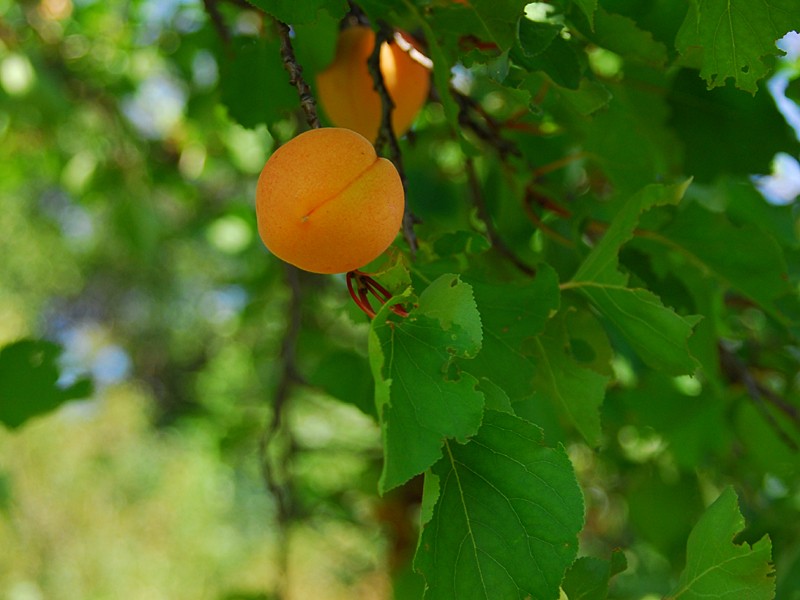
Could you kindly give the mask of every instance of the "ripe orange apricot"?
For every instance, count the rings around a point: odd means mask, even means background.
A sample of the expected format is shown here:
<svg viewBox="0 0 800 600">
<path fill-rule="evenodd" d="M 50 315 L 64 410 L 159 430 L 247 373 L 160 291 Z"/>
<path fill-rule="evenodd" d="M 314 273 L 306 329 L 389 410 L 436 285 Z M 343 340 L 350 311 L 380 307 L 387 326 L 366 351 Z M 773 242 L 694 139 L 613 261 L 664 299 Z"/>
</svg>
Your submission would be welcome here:
<svg viewBox="0 0 800 600">
<path fill-rule="evenodd" d="M 323 71 L 318 74 L 316 80 L 319 100 L 330 120 L 337 126 L 353 129 L 373 142 L 377 137 L 381 121 L 381 101 L 368 70 L 367 61 L 374 48 L 375 34 L 368 26 L 353 26 L 340 33 L 333 62 Z M 392 125 L 396 135 L 402 135 L 411 125 L 428 97 L 430 82 L 430 71 L 410 55 L 411 51 L 418 52 L 408 36 L 403 35 L 400 40 L 382 44 L 380 52 L 380 67 L 387 90 L 395 105 L 392 115 Z M 399 47 L 402 42 L 406 49 Z"/>
<path fill-rule="evenodd" d="M 390 161 L 378 157 L 371 143 L 360 134 L 345 128 L 321 128 L 304 132 L 277 149 L 267 161 L 259 177 L 256 194 L 256 210 L 259 233 L 263 242 L 272 253 L 287 262 L 305 270 L 318 273 L 338 273 L 351 271 L 367 264 L 387 249 L 398 233 L 404 213 L 404 191 L 398 172 Z"/>
</svg>

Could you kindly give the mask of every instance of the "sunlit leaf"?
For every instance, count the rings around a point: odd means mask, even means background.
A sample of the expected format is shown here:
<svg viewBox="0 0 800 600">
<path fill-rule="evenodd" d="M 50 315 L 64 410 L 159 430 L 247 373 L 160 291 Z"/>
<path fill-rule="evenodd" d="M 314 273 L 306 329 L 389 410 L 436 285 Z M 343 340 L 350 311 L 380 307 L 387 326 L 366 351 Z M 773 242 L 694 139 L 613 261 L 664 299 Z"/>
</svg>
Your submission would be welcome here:
<svg viewBox="0 0 800 600">
<path fill-rule="evenodd" d="M 430 600 L 460 598 L 484 599 L 533 597 L 549 600 L 558 598 L 561 579 L 577 553 L 577 534 L 583 525 L 583 499 L 569 460 L 563 448 L 555 449 L 541 445 L 542 432 L 535 426 L 509 414 L 487 411 L 480 433 L 464 445 L 451 442 L 446 444 L 444 457 L 432 468 L 432 476 L 438 480 L 438 499 L 429 522 L 425 522 L 414 565 L 426 578 L 426 598 Z"/>
<path fill-rule="evenodd" d="M 474 356 L 480 348 L 480 320 L 470 288 L 455 275 L 445 275 L 432 283 L 419 298 L 419 309 L 400 322 L 386 320 L 386 309 L 374 320 L 370 333 L 370 358 L 376 383 L 376 402 L 384 436 L 384 465 L 379 487 L 383 492 L 403 483 L 428 468 L 439 458 L 443 444 L 448 437 L 463 442 L 477 431 L 482 418 L 484 402 L 483 394 L 477 390 L 478 379 L 466 373 L 453 373 L 450 368 L 453 358 Z"/>
<path fill-rule="evenodd" d="M 767 2 L 753 3 L 746 0 L 691 0 L 689 11 L 676 39 L 676 46 L 681 53 L 700 52 L 702 56 L 702 66 L 700 74 L 711 88 L 724 85 L 728 78 L 733 78 L 737 87 L 754 94 L 757 89 L 757 82 L 769 74 L 769 67 L 765 58 L 780 53 L 774 43 L 789 31 L 797 28 L 798 6 L 796 0 L 771 0 Z"/>
</svg>

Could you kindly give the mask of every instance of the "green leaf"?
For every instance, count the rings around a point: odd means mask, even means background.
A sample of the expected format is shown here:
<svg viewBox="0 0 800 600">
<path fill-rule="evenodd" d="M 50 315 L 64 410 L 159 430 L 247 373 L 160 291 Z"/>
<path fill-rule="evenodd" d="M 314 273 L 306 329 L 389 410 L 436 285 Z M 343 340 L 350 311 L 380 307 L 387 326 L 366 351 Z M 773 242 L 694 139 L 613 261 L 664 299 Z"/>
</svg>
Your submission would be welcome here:
<svg viewBox="0 0 800 600">
<path fill-rule="evenodd" d="M 582 67 L 578 53 L 572 43 L 557 35 L 553 40 L 544 50 L 533 56 L 527 56 L 521 51 L 514 50 L 511 55 L 515 63 L 532 72 L 544 72 L 556 85 L 573 90 L 578 90 L 581 81 Z"/>
<path fill-rule="evenodd" d="M 764 58 L 779 54 L 775 42 L 789 31 L 798 28 L 798 5 L 796 0 L 772 0 L 756 3 L 745 0 L 692 0 L 685 20 L 676 38 L 676 47 L 683 54 L 698 52 L 702 55 L 700 76 L 706 80 L 709 89 L 724 85 L 727 79 L 733 78 L 737 87 L 753 94 L 757 91 L 757 82 L 769 74 L 770 68 Z"/>
<path fill-rule="evenodd" d="M 246 0 L 251 4 L 287 24 L 308 23 L 315 21 L 319 10 L 326 10 L 332 17 L 341 18 L 346 14 L 348 7 L 346 0 Z"/>
<path fill-rule="evenodd" d="M 472 9 L 477 20 L 480 24 L 480 30 L 475 32 L 478 38 L 484 41 L 490 41 L 496 44 L 501 52 L 506 50 L 513 46 L 517 38 L 519 24 L 524 12 L 524 8 L 527 2 L 523 0 L 470 0 L 469 5 Z"/>
<path fill-rule="evenodd" d="M 604 281 L 614 283 L 622 283 L 626 280 L 618 271 L 618 253 L 623 244 L 632 238 L 642 213 L 654 207 L 669 204 L 677 204 L 682 198 L 691 181 L 671 185 L 655 184 L 646 186 L 627 200 L 625 205 L 614 218 L 602 238 L 582 264 L 572 279 L 576 281 Z"/>
<path fill-rule="evenodd" d="M 594 27 L 594 15 L 597 8 L 597 0 L 573 0 L 573 2 L 584 14 L 588 20 L 590 24 L 590 26 Z"/>
<path fill-rule="evenodd" d="M 290 85 L 288 73 L 284 69 L 280 54 L 279 42 L 261 37 L 242 36 L 233 38 L 227 49 L 222 50 L 225 54 L 218 57 L 221 67 L 221 97 L 231 117 L 247 128 L 254 128 L 260 124 L 271 125 L 299 106 L 297 91 Z"/>
<path fill-rule="evenodd" d="M 672 80 L 668 97 L 671 127 L 676 137 L 675 144 L 683 149 L 683 169 L 699 182 L 716 183 L 721 174 L 733 174 L 748 177 L 753 174 L 770 172 L 772 160 L 778 151 L 800 154 L 800 144 L 767 90 L 763 89 L 752 97 L 736 89 L 732 83 L 709 91 L 694 72 L 684 68 Z"/>
<path fill-rule="evenodd" d="M 723 215 L 712 213 L 693 203 L 680 213 L 669 226 L 657 233 L 647 234 L 646 238 L 666 245 L 680 254 L 685 261 L 705 275 L 717 278 L 722 285 L 740 292 L 761 305 L 782 322 L 786 322 L 786 318 L 780 313 L 774 301 L 782 296 L 792 293 L 788 278 L 786 261 L 780 248 L 775 240 L 756 226 L 735 227 Z"/>
<path fill-rule="evenodd" d="M 351 403 L 366 414 L 376 418 L 374 398 L 374 384 L 369 373 L 369 366 L 365 358 L 353 352 L 344 350 L 329 350 L 308 377 L 309 384 L 324 390 L 328 394 L 344 402 Z"/>
<path fill-rule="evenodd" d="M 642 85 L 622 84 L 608 81 L 603 83 L 612 97 L 606 108 L 593 114 L 593 119 L 582 121 L 586 129 L 585 150 L 593 155 L 613 184 L 622 193 L 630 193 L 655 181 L 671 180 L 674 173 L 682 173 L 680 166 L 679 142 L 673 130 L 668 126 L 670 115 L 665 96 L 667 82 L 658 81 L 658 74 L 653 81 L 645 81 Z"/>
<path fill-rule="evenodd" d="M 551 313 L 558 309 L 559 295 L 557 275 L 553 269 L 545 265 L 541 265 L 533 282 L 519 283 L 498 283 L 479 280 L 466 276 L 472 286 L 477 304 L 482 316 L 483 326 L 483 342 L 482 349 L 477 358 L 469 363 L 469 371 L 474 375 L 487 378 L 503 388 L 513 402 L 533 394 L 533 376 L 535 364 L 527 341 L 542 332 Z"/>
<path fill-rule="evenodd" d="M 578 89 L 574 90 L 566 88 L 558 87 L 557 92 L 568 105 L 581 116 L 588 116 L 608 105 L 612 98 L 612 95 L 606 86 L 594 81 L 583 78 L 580 82 Z"/>
<path fill-rule="evenodd" d="M 627 560 L 622 550 L 614 550 L 610 560 L 604 560 L 592 557 L 582 557 L 576 560 L 566 574 L 562 587 L 569 600 L 605 600 L 608 595 L 609 580 L 615 575 L 620 573 L 627 568 Z"/>
<path fill-rule="evenodd" d="M 744 529 L 745 523 L 738 507 L 738 499 L 732 488 L 728 487 L 706 511 L 690 534 L 687 546 L 687 563 L 676 588 L 666 599 L 701 600 L 732 598 L 746 598 L 750 600 L 771 600 L 775 593 L 774 569 L 771 563 L 771 541 L 767 535 L 751 546 L 747 543 L 735 544 L 733 539 Z"/>
<path fill-rule="evenodd" d="M 534 339 L 533 343 L 534 349 L 533 355 L 536 361 L 536 368 L 534 374 L 535 402 L 543 398 L 553 403 L 561 415 L 578 430 L 590 446 L 599 447 L 601 439 L 600 407 L 604 399 L 606 386 L 609 378 L 581 366 L 567 352 L 569 341 L 561 332 L 550 332 L 556 327 L 550 327 L 548 332 Z"/>
<path fill-rule="evenodd" d="M 555 449 L 541 445 L 542 433 L 538 427 L 509 414 L 487 411 L 480 432 L 465 445 L 447 442 L 444 457 L 432 468 L 432 475 L 438 479 L 439 497 L 430 520 L 424 524 L 415 560 L 415 568 L 425 576 L 427 586 L 425 598 L 429 600 L 519 598 L 556 599 L 564 572 L 577 553 L 577 535 L 583 525 L 583 499 L 570 462 L 563 448 Z"/>
<path fill-rule="evenodd" d="M 62 352 L 61 347 L 51 342 L 40 340 L 24 339 L 8 345 L 0 349 L 0 422 L 11 428 L 17 428 L 33 417 L 52 411 L 67 401 L 89 396 L 93 390 L 90 379 L 80 379 L 69 386 L 61 386 L 58 382 L 60 375 L 57 361 Z"/>
<path fill-rule="evenodd" d="M 525 56 L 532 57 L 542 53 L 554 40 L 558 35 L 561 29 L 559 25 L 548 23 L 533 21 L 529 19 L 521 19 L 519 26 L 519 45 Z"/>
<path fill-rule="evenodd" d="M 480 348 L 480 318 L 469 287 L 455 275 L 443 275 L 431 284 L 419 298 L 419 308 L 401 322 L 387 321 L 388 310 L 384 308 L 373 321 L 370 331 L 369 345 L 371 365 L 376 384 L 376 403 L 384 437 L 384 464 L 379 486 L 382 493 L 405 482 L 426 469 L 439 459 L 445 438 L 454 438 L 463 442 L 478 431 L 483 413 L 484 397 L 476 388 L 479 380 L 469 374 L 452 372 L 452 358 L 474 356 Z"/>
<path fill-rule="evenodd" d="M 603 237 L 587 257 L 571 281 L 562 287 L 576 288 L 617 328 L 640 357 L 650 366 L 676 375 L 693 372 L 698 364 L 688 352 L 687 340 L 699 317 L 682 317 L 663 305 L 658 297 L 648 290 L 627 288 L 627 277 L 618 270 L 618 255 L 620 247 L 632 237 L 642 212 L 655 206 L 679 202 L 688 186 L 688 181 L 680 184 L 668 185 L 655 184 L 646 187 L 629 199 L 623 208 L 616 216 Z"/>
<path fill-rule="evenodd" d="M 662 43 L 655 40 L 650 32 L 639 28 L 635 21 L 625 16 L 610 13 L 601 8 L 595 12 L 594 23 L 594 31 L 588 31 L 584 32 L 592 42 L 617 54 L 629 60 L 639 61 L 658 66 L 663 65 L 667 60 L 667 47 Z"/>
<path fill-rule="evenodd" d="M 611 323 L 618 329 L 641 359 L 652 368 L 661 370 L 674 375 L 693 373 L 697 367 L 696 360 L 689 354 L 687 341 L 692 332 L 693 326 L 699 322 L 700 317 L 682 317 L 663 305 L 656 295 L 644 289 L 632 289 L 600 283 L 602 284 L 586 284 L 579 289 Z"/>
</svg>

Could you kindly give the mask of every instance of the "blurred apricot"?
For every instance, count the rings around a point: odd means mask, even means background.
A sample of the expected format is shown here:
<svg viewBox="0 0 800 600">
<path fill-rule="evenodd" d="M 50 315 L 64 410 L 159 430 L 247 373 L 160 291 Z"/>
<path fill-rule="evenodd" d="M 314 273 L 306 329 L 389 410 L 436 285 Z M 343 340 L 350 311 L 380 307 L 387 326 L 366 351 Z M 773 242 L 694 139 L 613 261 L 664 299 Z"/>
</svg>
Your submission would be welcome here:
<svg viewBox="0 0 800 600">
<path fill-rule="evenodd" d="M 353 26 L 341 32 L 337 44 L 334 60 L 328 68 L 318 74 L 316 81 L 319 101 L 333 125 L 353 129 L 372 141 L 377 138 L 381 121 L 381 100 L 374 88 L 373 80 L 368 70 L 367 61 L 374 48 L 375 34 L 368 26 Z M 380 52 L 380 67 L 387 90 L 395 105 L 392 115 L 392 125 L 396 135 L 403 135 L 411 125 L 428 97 L 430 85 L 430 70 L 421 63 L 429 60 L 420 53 L 410 36 L 398 34 L 395 39 L 382 45 Z"/>
<path fill-rule="evenodd" d="M 318 273 L 334 273 L 347 272 L 366 265 L 389 247 L 399 231 L 404 211 L 404 191 L 398 172 L 390 161 L 378 157 L 370 141 L 356 132 L 342 128 L 321 128 L 304 132 L 276 150 L 268 160 L 262 171 L 257 184 L 256 206 L 259 234 L 269 250 L 281 259 L 302 269 Z"/>
</svg>

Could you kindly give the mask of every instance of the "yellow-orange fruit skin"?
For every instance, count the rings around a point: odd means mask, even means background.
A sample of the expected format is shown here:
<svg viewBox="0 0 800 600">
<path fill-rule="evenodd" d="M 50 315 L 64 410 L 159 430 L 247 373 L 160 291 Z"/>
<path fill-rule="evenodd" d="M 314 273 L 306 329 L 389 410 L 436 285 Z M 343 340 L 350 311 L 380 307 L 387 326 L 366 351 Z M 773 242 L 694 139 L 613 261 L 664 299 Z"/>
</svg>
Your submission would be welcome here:
<svg viewBox="0 0 800 600">
<path fill-rule="evenodd" d="M 368 70 L 367 61 L 374 48 L 375 34 L 369 27 L 355 26 L 340 32 L 334 59 L 328 68 L 318 74 L 316 80 L 318 97 L 325 112 L 334 125 L 351 129 L 360 133 L 373 142 L 377 137 L 381 121 L 381 100 L 374 88 L 373 80 Z M 380 66 L 386 88 L 395 105 L 392 114 L 392 124 L 395 134 L 399 136 L 408 130 L 428 97 L 430 84 L 430 71 L 414 59 L 396 43 L 383 43 L 380 53 Z M 405 35 L 404 40 L 411 41 Z"/>
<path fill-rule="evenodd" d="M 401 225 L 404 208 L 404 191 L 399 175 L 391 162 L 377 156 L 371 143 L 358 133 L 345 128 L 321 128 L 305 132 L 277 149 L 268 160 L 259 177 L 256 194 L 256 212 L 260 237 L 270 251 L 285 261 L 307 271 L 329 274 L 346 272 L 362 267 L 382 254 L 394 240 Z"/>
</svg>

